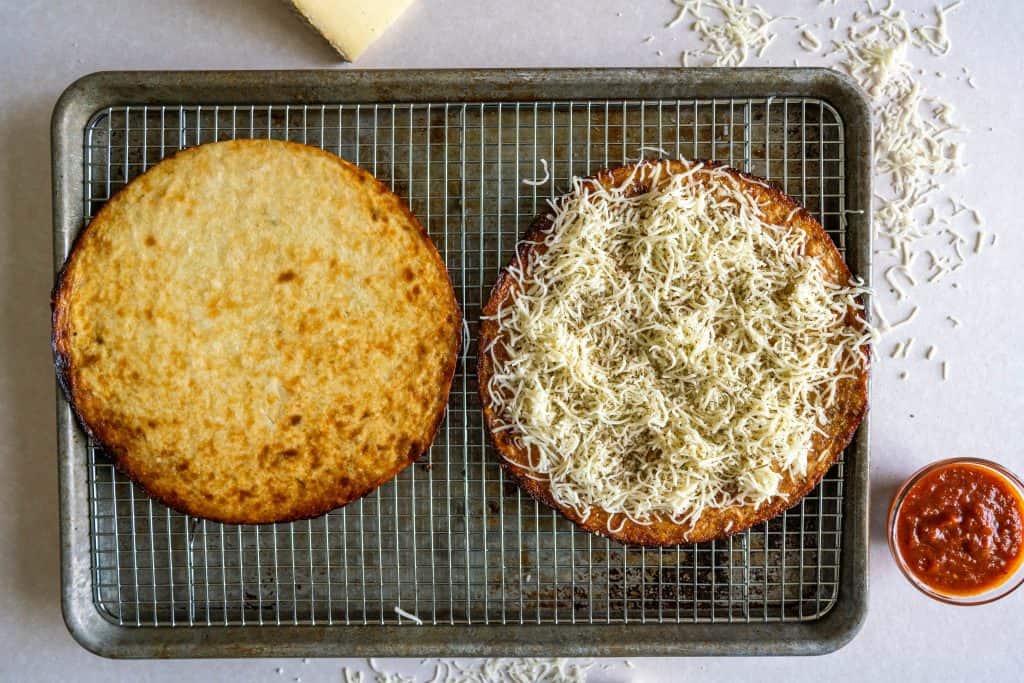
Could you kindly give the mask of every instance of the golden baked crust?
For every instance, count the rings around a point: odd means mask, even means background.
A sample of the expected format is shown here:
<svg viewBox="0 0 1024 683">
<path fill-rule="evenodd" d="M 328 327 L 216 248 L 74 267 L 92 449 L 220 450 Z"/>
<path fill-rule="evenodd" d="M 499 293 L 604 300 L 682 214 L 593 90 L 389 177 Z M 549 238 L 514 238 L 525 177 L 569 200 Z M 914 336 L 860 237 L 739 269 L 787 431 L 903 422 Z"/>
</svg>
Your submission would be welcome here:
<svg viewBox="0 0 1024 683">
<path fill-rule="evenodd" d="M 783 477 L 778 497 L 758 507 L 751 505 L 709 509 L 691 524 L 681 525 L 659 516 L 648 525 L 637 524 L 620 515 L 614 518 L 609 532 L 609 513 L 594 505 L 586 521 L 572 509 L 559 505 L 552 496 L 545 476 L 527 472 L 523 465 L 529 463 L 529 451 L 514 444 L 517 433 L 514 429 L 495 430 L 500 423 L 488 389 L 494 370 L 491 353 L 484 351 L 492 346 L 499 363 L 506 359 L 500 327 L 493 318 L 501 306 L 517 294 L 522 285 L 506 269 L 500 275 L 482 312 L 479 337 L 478 364 L 479 387 L 484 417 L 505 469 L 536 499 L 554 508 L 582 528 L 626 543 L 650 546 L 668 546 L 722 538 L 774 517 L 797 503 L 813 489 L 838 458 L 852 438 L 867 409 L 867 360 L 857 378 L 840 381 L 835 405 L 828 411 L 829 423 L 823 430 L 827 435 L 815 435 L 804 478 Z M 808 234 L 806 251 L 821 258 L 828 275 L 834 282 L 846 285 L 851 281 L 851 273 L 828 235 L 811 214 L 794 200 L 765 181 L 728 167 L 726 172 L 739 181 L 743 190 L 758 201 L 768 223 L 785 225 L 803 230 Z M 525 272 L 532 259 L 544 249 L 542 238 L 552 228 L 552 215 L 545 213 L 537 217 L 518 246 L 512 265 Z M 628 193 L 640 194 L 648 190 L 653 168 L 660 163 L 668 173 L 681 173 L 689 168 L 688 162 L 679 161 L 643 162 Z M 587 182 L 619 188 L 634 171 L 635 164 L 600 172 Z M 709 175 L 696 175 L 713 191 Z M 857 324 L 851 310 L 847 318 L 847 324 Z M 707 168 L 724 167 L 714 162 L 703 162 Z"/>
<path fill-rule="evenodd" d="M 159 163 L 111 198 L 78 238 L 55 287 L 53 299 L 53 345 L 59 381 L 85 429 L 110 453 L 118 468 L 172 508 L 197 516 L 230 523 L 261 523 L 309 518 L 353 501 L 387 481 L 427 450 L 442 419 L 457 359 L 462 324 L 451 283 L 437 249 L 405 204 L 370 174 L 326 151 L 296 143 L 268 140 L 237 140 L 193 147 Z"/>
</svg>

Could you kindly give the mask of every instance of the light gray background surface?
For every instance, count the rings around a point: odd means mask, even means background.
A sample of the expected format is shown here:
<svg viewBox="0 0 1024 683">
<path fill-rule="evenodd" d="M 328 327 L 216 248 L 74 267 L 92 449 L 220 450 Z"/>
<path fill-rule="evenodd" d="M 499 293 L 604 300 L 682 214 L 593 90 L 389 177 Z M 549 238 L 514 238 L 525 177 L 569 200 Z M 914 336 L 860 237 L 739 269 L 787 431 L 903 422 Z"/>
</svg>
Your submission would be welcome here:
<svg viewBox="0 0 1024 683">
<path fill-rule="evenodd" d="M 75 78 L 98 69 L 338 68 L 334 53 L 291 15 L 279 0 L 77 0 L 42 2 L 0 0 L 0 338 L 0 631 L 0 678 L 7 680 L 266 680 L 339 681 L 342 660 L 117 662 L 94 657 L 74 643 L 62 624 L 59 605 L 58 518 L 53 376 L 48 345 L 48 295 L 52 283 L 49 154 L 49 116 L 58 94 Z M 985 214 L 987 230 L 999 233 L 999 246 L 972 260 L 957 279 L 961 287 L 936 287 L 918 292 L 922 312 L 910 331 L 921 344 L 936 343 L 953 368 L 949 382 L 939 382 L 937 363 L 889 360 L 890 339 L 877 366 L 873 394 L 871 599 L 867 624 L 853 643 L 834 655 L 811 659 L 635 660 L 636 670 L 617 668 L 610 680 L 652 681 L 754 678 L 820 681 L 824 676 L 857 680 L 1020 680 L 1024 651 L 1019 643 L 1024 592 L 988 607 L 965 609 L 934 604 L 909 586 L 894 567 L 884 542 L 884 516 L 897 483 L 925 462 L 958 454 L 992 458 L 1024 473 L 1024 453 L 1018 442 L 1024 408 L 1024 368 L 1019 359 L 1024 284 L 1019 264 L 1024 246 L 1021 230 L 1022 89 L 1024 2 L 970 0 L 950 18 L 955 50 L 945 61 L 929 61 L 928 86 L 953 102 L 968 129 L 966 160 L 973 167 L 953 184 L 954 191 Z M 570 2 L 422 0 L 358 62 L 358 67 L 615 66 L 676 66 L 680 49 L 698 45 L 685 27 L 663 28 L 674 12 L 668 0 Z M 795 47 L 797 36 L 783 35 L 767 56 L 774 65 L 818 63 Z M 826 17 L 817 0 L 763 3 L 778 13 Z M 956 78 L 963 64 L 976 76 L 978 91 Z M 930 11 L 932 3 L 906 0 L 899 6 Z M 840 0 L 844 18 L 861 4 Z M 944 317 L 957 315 L 965 324 L 955 330 Z"/>
</svg>

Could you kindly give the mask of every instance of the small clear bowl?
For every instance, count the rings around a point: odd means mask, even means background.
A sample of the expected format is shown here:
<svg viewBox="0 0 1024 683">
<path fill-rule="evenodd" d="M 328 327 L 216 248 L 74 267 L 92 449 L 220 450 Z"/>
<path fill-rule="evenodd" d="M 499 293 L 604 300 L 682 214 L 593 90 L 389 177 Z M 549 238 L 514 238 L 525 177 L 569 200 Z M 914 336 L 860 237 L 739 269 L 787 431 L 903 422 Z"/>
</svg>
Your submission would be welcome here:
<svg viewBox="0 0 1024 683">
<path fill-rule="evenodd" d="M 1020 563 L 1015 571 L 1002 582 L 986 591 L 976 594 L 949 594 L 940 592 L 921 581 L 910 569 L 901 554 L 896 536 L 897 532 L 896 520 L 905 497 L 915 484 L 927 475 L 937 470 L 953 465 L 968 465 L 982 468 L 1004 480 L 1009 487 L 1014 490 L 1020 500 L 1024 501 L 1024 483 L 1014 474 L 999 464 L 987 460 L 972 458 L 951 458 L 932 463 L 919 470 L 906 480 L 896 493 L 889 509 L 887 525 L 888 545 L 897 565 L 908 581 L 924 594 L 936 600 L 949 604 L 961 606 L 976 606 L 993 602 L 1010 594 L 1024 583 L 1024 562 Z"/>
</svg>

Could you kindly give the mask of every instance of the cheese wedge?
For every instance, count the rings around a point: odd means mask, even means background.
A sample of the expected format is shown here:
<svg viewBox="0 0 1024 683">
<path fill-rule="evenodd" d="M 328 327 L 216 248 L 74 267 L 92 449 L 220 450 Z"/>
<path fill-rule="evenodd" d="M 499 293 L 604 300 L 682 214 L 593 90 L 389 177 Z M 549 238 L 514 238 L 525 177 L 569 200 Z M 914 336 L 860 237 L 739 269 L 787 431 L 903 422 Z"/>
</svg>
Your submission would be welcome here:
<svg viewBox="0 0 1024 683">
<path fill-rule="evenodd" d="M 290 4 L 303 19 L 312 26 L 348 61 L 355 61 L 367 47 L 383 34 L 413 2 L 412 0 L 292 0 Z"/>
</svg>

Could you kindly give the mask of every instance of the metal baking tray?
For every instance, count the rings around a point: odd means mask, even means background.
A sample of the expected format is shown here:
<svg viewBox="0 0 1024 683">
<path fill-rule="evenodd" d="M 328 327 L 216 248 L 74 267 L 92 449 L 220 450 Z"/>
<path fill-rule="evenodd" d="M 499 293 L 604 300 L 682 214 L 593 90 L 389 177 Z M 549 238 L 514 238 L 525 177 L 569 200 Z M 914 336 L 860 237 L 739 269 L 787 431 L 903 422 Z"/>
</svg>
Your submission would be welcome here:
<svg viewBox="0 0 1024 683">
<path fill-rule="evenodd" d="M 89 650 L 114 657 L 616 655 L 817 654 L 838 648 L 855 635 L 865 615 L 867 594 L 868 422 L 864 422 L 841 461 L 803 502 L 780 517 L 727 540 L 662 550 L 628 547 L 580 531 L 506 481 L 485 435 L 475 385 L 475 338 L 457 371 L 445 421 L 426 459 L 364 499 L 315 520 L 257 527 L 220 525 L 178 514 L 149 499 L 88 442 L 58 390 L 57 409 L 61 498 L 63 613 L 72 635 Z M 321 146 L 371 171 L 408 201 L 444 256 L 473 338 L 482 301 L 526 226 L 548 198 L 567 190 L 570 178 L 641 157 L 666 155 L 716 159 L 777 182 L 819 218 L 860 278 L 869 281 L 870 117 L 864 98 L 850 80 L 826 69 L 623 69 L 420 71 L 124 72 L 88 75 L 65 90 L 53 115 L 54 265 L 59 269 L 77 232 L 114 192 L 159 159 L 189 145 L 237 137 L 279 137 Z M 547 162 L 552 179 L 538 188 L 522 182 L 543 175 L 541 158 Z M 419 618 L 422 626 L 395 612 L 396 607 Z"/>
</svg>

